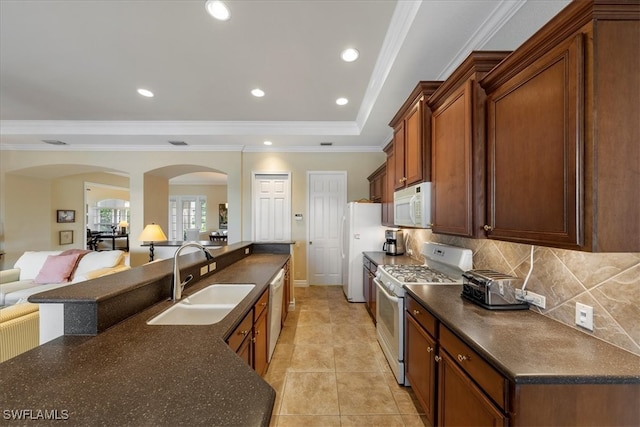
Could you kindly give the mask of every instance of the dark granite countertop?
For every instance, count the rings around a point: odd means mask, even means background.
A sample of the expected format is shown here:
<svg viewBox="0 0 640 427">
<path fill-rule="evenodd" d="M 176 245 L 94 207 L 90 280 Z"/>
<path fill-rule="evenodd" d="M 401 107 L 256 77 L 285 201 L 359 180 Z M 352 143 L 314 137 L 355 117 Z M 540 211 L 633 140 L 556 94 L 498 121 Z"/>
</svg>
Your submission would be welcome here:
<svg viewBox="0 0 640 427">
<path fill-rule="evenodd" d="M 377 265 L 413 265 L 417 264 L 419 265 L 424 264 L 406 255 L 395 256 L 387 255 L 382 251 L 376 251 L 374 252 L 363 252 L 364 255 Z"/>
<path fill-rule="evenodd" d="M 63 336 L 0 364 L 0 411 L 29 409 L 65 412 L 69 418 L 59 422 L 75 425 L 151 425 L 268 426 L 275 399 L 275 391 L 227 346 L 224 341 L 268 287 L 269 282 L 290 257 L 285 254 L 254 254 L 186 288 L 186 296 L 212 283 L 255 283 L 256 287 L 227 317 L 217 324 L 202 326 L 148 326 L 148 320 L 171 305 L 172 301 L 163 301 L 111 327 L 95 337 Z M 0 423 L 24 424 L 24 421 L 12 422 L 0 416 Z"/>
<path fill-rule="evenodd" d="M 404 285 L 409 293 L 416 298 L 441 322 L 483 357 L 511 381 L 519 384 L 550 383 L 564 384 L 581 383 L 603 384 L 612 383 L 629 383 L 640 384 L 640 357 L 530 310 L 514 311 L 490 311 L 460 298 L 462 286 L 458 285 L 437 286 L 431 285 Z"/>
</svg>

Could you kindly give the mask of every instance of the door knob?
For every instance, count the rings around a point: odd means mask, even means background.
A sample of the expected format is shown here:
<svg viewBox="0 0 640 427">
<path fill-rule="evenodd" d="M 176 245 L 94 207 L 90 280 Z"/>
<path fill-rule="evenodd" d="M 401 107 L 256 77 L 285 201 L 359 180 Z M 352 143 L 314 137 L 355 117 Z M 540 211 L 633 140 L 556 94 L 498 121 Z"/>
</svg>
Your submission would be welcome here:
<svg viewBox="0 0 640 427">
<path fill-rule="evenodd" d="M 483 228 L 485 231 L 492 231 L 493 229 L 493 227 L 489 225 L 484 225 Z"/>
</svg>

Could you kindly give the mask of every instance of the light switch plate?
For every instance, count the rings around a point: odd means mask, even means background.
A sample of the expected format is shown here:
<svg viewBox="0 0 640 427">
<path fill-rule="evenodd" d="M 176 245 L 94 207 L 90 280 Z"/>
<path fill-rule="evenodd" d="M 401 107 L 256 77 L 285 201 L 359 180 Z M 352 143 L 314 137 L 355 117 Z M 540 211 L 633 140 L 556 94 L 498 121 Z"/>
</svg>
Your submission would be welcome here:
<svg viewBox="0 0 640 427">
<path fill-rule="evenodd" d="M 593 307 L 580 303 L 576 303 L 576 307 L 575 320 L 576 325 L 589 330 L 593 332 Z"/>
<path fill-rule="evenodd" d="M 209 264 L 209 271 L 211 272 L 216 270 L 217 266 L 216 262 L 213 262 Z"/>
<path fill-rule="evenodd" d="M 200 276 L 202 276 L 208 273 L 208 267 L 207 265 L 200 267 Z"/>
</svg>

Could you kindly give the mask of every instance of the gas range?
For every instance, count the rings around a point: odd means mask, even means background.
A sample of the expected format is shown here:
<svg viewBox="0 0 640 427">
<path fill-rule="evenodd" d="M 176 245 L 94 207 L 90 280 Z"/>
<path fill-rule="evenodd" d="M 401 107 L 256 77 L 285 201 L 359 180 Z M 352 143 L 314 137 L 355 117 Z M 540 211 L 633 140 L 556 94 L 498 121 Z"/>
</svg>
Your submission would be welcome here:
<svg viewBox="0 0 640 427">
<path fill-rule="evenodd" d="M 432 284 L 436 285 L 451 284 L 462 284 L 462 273 L 472 269 L 472 251 L 467 249 L 429 242 L 424 244 L 421 252 L 425 257 L 426 263 L 422 265 L 383 265 L 378 267 L 377 278 L 392 294 L 398 297 L 404 297 L 404 284 Z"/>
<path fill-rule="evenodd" d="M 387 265 L 379 266 L 374 282 L 376 286 L 376 329 L 379 343 L 399 384 L 410 385 L 404 374 L 404 301 L 405 291 L 403 284 L 437 285 L 462 283 L 462 273 L 472 269 L 472 252 L 468 249 L 428 242 L 424 244 L 421 252 L 425 257 L 426 261 L 425 265 Z"/>
</svg>

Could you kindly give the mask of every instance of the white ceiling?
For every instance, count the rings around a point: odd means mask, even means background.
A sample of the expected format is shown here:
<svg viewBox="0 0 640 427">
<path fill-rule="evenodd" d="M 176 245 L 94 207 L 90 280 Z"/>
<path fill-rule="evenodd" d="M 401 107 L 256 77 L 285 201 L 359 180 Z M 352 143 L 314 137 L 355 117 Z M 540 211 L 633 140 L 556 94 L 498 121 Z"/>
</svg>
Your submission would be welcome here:
<svg viewBox="0 0 640 427">
<path fill-rule="evenodd" d="M 205 13 L 204 0 L 92 0 L 0 0 L 0 150 L 67 150 L 268 151 L 379 151 L 391 138 L 388 123 L 419 80 L 444 80 L 472 50 L 513 50 L 566 5 L 568 0 L 463 0 L 421 1 L 363 0 L 228 0 L 231 20 L 218 22 Z M 360 60 L 350 64 L 340 60 L 340 50 L 353 46 L 361 52 Z M 154 91 L 155 98 L 143 98 L 135 92 L 140 86 Z M 267 92 L 263 99 L 249 95 L 254 86 Z M 65 141 L 68 146 L 53 146 L 42 143 L 46 139 Z M 341 108 L 334 103 L 337 97 L 348 97 L 349 103 Z M 168 141 L 186 141 L 187 147 L 173 147 Z M 269 149 L 262 144 L 266 138 L 274 142 Z M 333 147 L 321 147 L 320 142 L 333 142 Z"/>
</svg>

